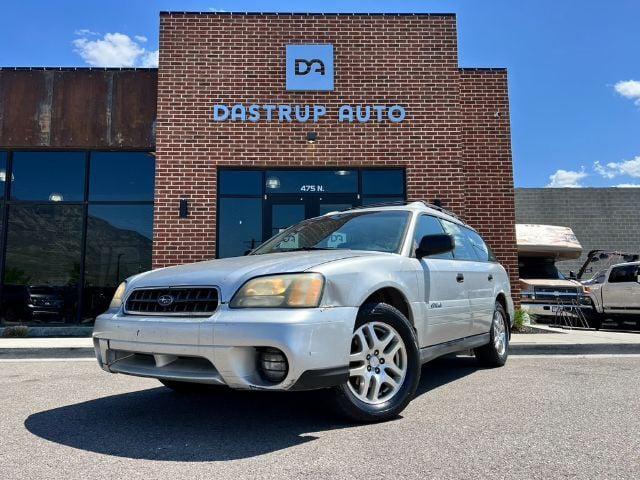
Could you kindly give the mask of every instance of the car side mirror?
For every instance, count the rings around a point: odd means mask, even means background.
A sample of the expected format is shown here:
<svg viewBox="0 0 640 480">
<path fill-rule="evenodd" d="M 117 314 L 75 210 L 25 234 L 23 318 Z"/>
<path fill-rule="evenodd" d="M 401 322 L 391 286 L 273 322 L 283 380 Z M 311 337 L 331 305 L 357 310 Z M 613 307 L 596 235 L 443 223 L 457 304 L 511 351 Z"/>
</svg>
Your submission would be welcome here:
<svg viewBox="0 0 640 480">
<path fill-rule="evenodd" d="M 415 252 L 417 258 L 420 259 L 429 256 L 453 251 L 455 247 L 455 242 L 454 237 L 448 234 L 435 234 L 433 235 L 429 235 L 423 236 L 418 247 Z"/>
<path fill-rule="evenodd" d="M 578 277 L 576 277 L 576 273 L 575 272 L 571 270 L 569 273 L 569 278 L 574 280 Z"/>
</svg>

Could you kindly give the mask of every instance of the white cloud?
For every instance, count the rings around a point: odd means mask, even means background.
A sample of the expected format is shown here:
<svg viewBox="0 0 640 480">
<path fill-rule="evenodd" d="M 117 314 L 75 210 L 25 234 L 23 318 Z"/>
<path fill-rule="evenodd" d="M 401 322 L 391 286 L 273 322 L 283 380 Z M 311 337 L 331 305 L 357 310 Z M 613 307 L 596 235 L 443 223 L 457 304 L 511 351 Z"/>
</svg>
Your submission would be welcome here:
<svg viewBox="0 0 640 480">
<path fill-rule="evenodd" d="M 144 54 L 141 61 L 141 66 L 147 68 L 157 68 L 159 61 L 159 49 L 154 51 L 149 51 Z"/>
<path fill-rule="evenodd" d="M 569 171 L 561 169 L 558 170 L 553 174 L 549 176 L 550 182 L 546 187 L 553 188 L 578 188 L 582 187 L 580 181 L 589 175 L 584 170 L 583 166 L 580 171 Z"/>
<path fill-rule="evenodd" d="M 624 175 L 636 178 L 640 178 L 640 156 L 636 156 L 634 159 L 617 162 L 610 162 L 603 166 L 600 162 L 594 162 L 594 170 L 604 178 L 611 179 L 615 177 Z"/>
<path fill-rule="evenodd" d="M 78 36 L 96 36 L 100 35 L 99 32 L 92 31 L 88 29 L 79 29 L 74 31 L 74 34 Z"/>
<path fill-rule="evenodd" d="M 133 39 L 126 34 L 118 33 L 106 33 L 102 39 L 89 40 L 88 35 L 86 35 L 73 41 L 74 49 L 88 65 L 99 67 L 134 67 L 138 66 L 149 67 L 156 67 L 158 63 L 158 51 L 150 51 L 144 48 L 141 44 L 147 41 L 146 37 L 136 35 Z"/>
<path fill-rule="evenodd" d="M 640 184 L 628 183 L 622 183 L 624 184 L 619 184 L 614 187 L 618 188 L 640 188 Z"/>
<path fill-rule="evenodd" d="M 626 81 L 621 81 L 617 82 L 614 86 L 615 91 L 626 98 L 632 99 L 636 105 L 640 106 L 640 81 L 636 80 L 628 80 Z"/>
<path fill-rule="evenodd" d="M 226 10 L 219 8 L 213 7 L 209 7 L 208 10 L 212 12 L 226 12 Z"/>
</svg>

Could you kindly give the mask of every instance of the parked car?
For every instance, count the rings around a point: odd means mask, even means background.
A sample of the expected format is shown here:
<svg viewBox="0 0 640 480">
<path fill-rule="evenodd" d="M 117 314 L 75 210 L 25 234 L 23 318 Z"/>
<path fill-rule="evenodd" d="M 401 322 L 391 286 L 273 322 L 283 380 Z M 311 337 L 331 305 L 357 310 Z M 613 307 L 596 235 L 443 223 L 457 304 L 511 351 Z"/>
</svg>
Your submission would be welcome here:
<svg viewBox="0 0 640 480">
<path fill-rule="evenodd" d="M 604 318 L 611 318 L 619 321 L 632 320 L 640 329 L 640 262 L 630 262 L 611 266 L 607 269 L 600 272 L 590 280 L 583 282 L 588 290 L 588 295 L 593 302 L 595 313 L 592 320 L 594 328 L 599 329 Z"/>
<path fill-rule="evenodd" d="M 548 225 L 524 224 L 517 224 L 516 227 L 521 297 L 521 308 L 525 311 L 539 319 L 553 319 L 559 309 L 569 305 L 573 309 L 578 308 L 587 315 L 593 308 L 590 299 L 586 294 L 582 284 L 574 278 L 566 278 L 557 267 L 556 262 L 564 260 L 579 258 L 582 252 L 582 247 L 572 230 L 568 227 Z"/>
<path fill-rule="evenodd" d="M 97 360 L 105 371 L 156 378 L 169 388 L 182 392 L 200 384 L 226 385 L 236 389 L 277 390 L 302 390 L 332 388 L 336 403 L 348 416 L 359 421 L 382 421 L 398 415 L 411 400 L 418 384 L 422 363 L 448 353 L 472 349 L 481 365 L 493 367 L 505 364 L 514 312 L 507 273 L 474 230 L 449 213 L 418 202 L 407 205 L 381 206 L 334 212 L 296 224 L 269 240 L 248 255 L 160 269 L 136 275 L 119 286 L 108 311 L 96 319 L 93 336 Z"/>
</svg>

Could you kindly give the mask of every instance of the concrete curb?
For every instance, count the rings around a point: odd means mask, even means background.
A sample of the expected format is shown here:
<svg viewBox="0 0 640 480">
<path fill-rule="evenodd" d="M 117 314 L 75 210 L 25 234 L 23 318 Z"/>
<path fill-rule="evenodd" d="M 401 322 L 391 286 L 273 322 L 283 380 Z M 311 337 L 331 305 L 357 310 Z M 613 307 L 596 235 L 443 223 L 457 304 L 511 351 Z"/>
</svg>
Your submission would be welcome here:
<svg viewBox="0 0 640 480">
<path fill-rule="evenodd" d="M 640 354 L 640 343 L 634 344 L 625 343 L 611 344 L 602 343 L 590 344 L 543 344 L 511 343 L 510 348 L 510 355 L 516 356 L 521 355 L 580 355 L 613 354 L 619 355 L 630 354 Z M 94 358 L 94 348 L 74 347 L 62 348 L 0 348 L 0 359 L 55 359 Z"/>
<path fill-rule="evenodd" d="M 91 358 L 95 356 L 94 348 L 72 347 L 67 348 L 0 348 L 0 360 L 19 359 L 44 359 L 46 358 L 59 359 L 70 358 L 68 359 L 81 358 Z"/>
<path fill-rule="evenodd" d="M 509 345 L 511 355 L 572 355 L 607 354 L 616 354 L 620 355 L 629 354 L 640 354 L 640 343 L 603 343 L 581 344 L 554 344 L 550 343 L 544 344 L 513 343 Z"/>
</svg>

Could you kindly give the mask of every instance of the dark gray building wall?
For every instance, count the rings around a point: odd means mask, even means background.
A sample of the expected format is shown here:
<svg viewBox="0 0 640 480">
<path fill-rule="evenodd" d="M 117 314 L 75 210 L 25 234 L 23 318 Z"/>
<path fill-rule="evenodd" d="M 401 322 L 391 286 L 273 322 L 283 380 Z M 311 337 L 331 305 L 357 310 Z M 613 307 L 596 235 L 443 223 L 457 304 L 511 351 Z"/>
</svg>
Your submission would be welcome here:
<svg viewBox="0 0 640 480">
<path fill-rule="evenodd" d="M 516 223 L 544 224 L 566 226 L 572 228 L 583 247 L 583 254 L 580 259 L 558 263 L 560 268 L 565 274 L 570 270 L 577 271 L 584 261 L 588 252 L 593 249 L 612 249 L 635 252 L 640 251 L 640 188 L 517 188 L 515 192 L 516 216 Z"/>
</svg>

